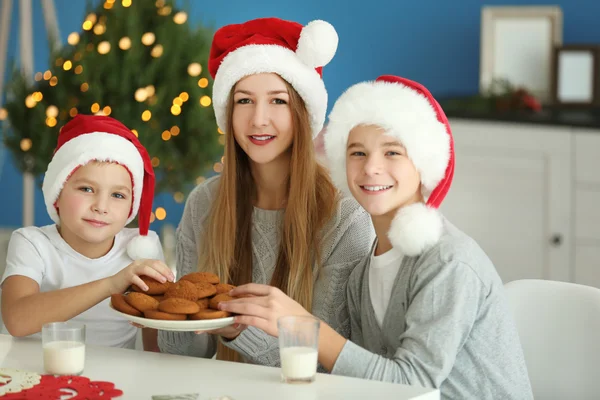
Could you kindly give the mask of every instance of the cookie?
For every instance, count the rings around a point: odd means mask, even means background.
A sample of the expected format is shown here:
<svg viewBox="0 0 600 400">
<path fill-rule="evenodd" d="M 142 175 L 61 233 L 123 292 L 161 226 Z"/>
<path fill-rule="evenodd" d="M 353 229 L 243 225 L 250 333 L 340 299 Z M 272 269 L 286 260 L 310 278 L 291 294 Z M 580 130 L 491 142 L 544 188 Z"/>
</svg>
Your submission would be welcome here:
<svg viewBox="0 0 600 400">
<path fill-rule="evenodd" d="M 200 310 L 200 306 L 194 301 L 188 300 L 181 298 L 168 298 L 159 303 L 158 310 L 166 313 L 179 314 L 192 314 L 196 313 Z"/>
<path fill-rule="evenodd" d="M 216 294 L 216 289 L 215 285 L 205 282 L 197 282 L 199 283 L 195 283 L 196 289 L 197 287 L 198 297 L 200 299 L 210 297 Z"/>
<path fill-rule="evenodd" d="M 209 300 L 209 308 L 210 308 L 214 310 L 218 310 L 218 305 L 220 302 L 224 302 L 229 301 L 235 299 L 234 297 L 230 296 L 226 293 L 220 293 L 222 294 L 218 294 Z"/>
<path fill-rule="evenodd" d="M 126 302 L 131 306 L 138 310 L 142 312 L 142 313 L 149 310 L 156 310 L 158 307 L 159 301 L 146 294 L 137 292 L 129 292 L 125 297 Z"/>
<path fill-rule="evenodd" d="M 218 284 L 216 284 L 215 287 L 217 291 L 216 293 L 219 294 L 224 293 L 228 293 L 235 288 L 235 286 L 230 284 L 220 283 Z"/>
<path fill-rule="evenodd" d="M 125 295 L 121 294 L 112 294 L 111 297 L 111 303 L 114 309 L 126 314 L 138 317 L 142 317 L 142 312 L 141 312 L 127 303 L 125 299 Z"/>
<path fill-rule="evenodd" d="M 216 274 L 208 272 L 196 272 L 188 274 L 181 277 L 180 280 L 187 280 L 194 283 L 203 282 L 214 284 L 218 284 L 220 280 Z"/>
<path fill-rule="evenodd" d="M 136 285 L 132 285 L 131 287 L 133 291 L 144 293 L 150 295 L 161 295 L 165 293 L 169 287 L 169 282 L 162 283 L 157 281 L 153 278 L 146 276 L 140 276 L 140 279 L 147 285 L 149 289 L 147 291 L 143 291 L 141 288 Z"/>
<path fill-rule="evenodd" d="M 185 280 L 180 280 L 169 288 L 165 293 L 164 297 L 165 299 L 172 298 L 180 298 L 192 301 L 196 301 L 199 297 L 198 296 L 198 290 L 195 284 L 189 281 Z"/>
<path fill-rule="evenodd" d="M 200 308 L 200 310 L 207 309 L 209 308 L 209 298 L 204 298 L 196 301 Z"/>
<path fill-rule="evenodd" d="M 204 310 L 200 310 L 199 312 L 190 315 L 187 317 L 191 320 L 204 320 L 215 319 L 226 318 L 230 316 L 231 314 L 225 311 L 220 311 L 208 309 Z"/>
<path fill-rule="evenodd" d="M 156 310 L 149 310 L 145 312 L 144 313 L 145 318 L 151 319 L 162 320 L 186 320 L 187 316 L 184 314 L 176 314 L 168 313 Z"/>
<path fill-rule="evenodd" d="M 153 295 L 150 297 L 152 297 L 159 301 L 159 302 L 163 300 L 164 300 L 164 295 Z"/>
</svg>

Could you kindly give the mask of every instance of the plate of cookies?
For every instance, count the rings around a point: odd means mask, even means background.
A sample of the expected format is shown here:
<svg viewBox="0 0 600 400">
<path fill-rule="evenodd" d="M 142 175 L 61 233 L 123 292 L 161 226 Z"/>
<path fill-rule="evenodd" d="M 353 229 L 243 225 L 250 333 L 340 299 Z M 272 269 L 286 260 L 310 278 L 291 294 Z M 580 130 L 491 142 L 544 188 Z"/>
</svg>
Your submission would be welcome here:
<svg viewBox="0 0 600 400">
<path fill-rule="evenodd" d="M 132 322 L 148 328 L 173 331 L 202 331 L 222 328 L 233 324 L 234 319 L 230 313 L 218 309 L 218 303 L 234 299 L 228 294 L 235 286 L 228 284 L 220 283 L 217 275 L 206 272 L 195 272 L 183 276 L 175 283 L 168 282 L 162 283 L 146 276 L 141 277 L 149 289 L 145 291 L 133 284 L 127 293 L 111 295 L 110 308 Z"/>
</svg>

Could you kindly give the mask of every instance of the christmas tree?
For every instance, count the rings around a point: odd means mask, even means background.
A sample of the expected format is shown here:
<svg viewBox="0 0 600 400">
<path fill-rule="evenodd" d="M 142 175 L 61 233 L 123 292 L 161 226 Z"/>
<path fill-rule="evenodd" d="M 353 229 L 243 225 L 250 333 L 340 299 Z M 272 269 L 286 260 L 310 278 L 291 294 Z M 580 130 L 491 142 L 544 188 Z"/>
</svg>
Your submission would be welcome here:
<svg viewBox="0 0 600 400">
<path fill-rule="evenodd" d="M 213 31 L 202 27 L 192 28 L 187 21 L 187 13 L 176 8 L 172 0 L 106 0 L 94 9 L 89 5 L 80 33 L 71 33 L 68 37 L 68 44 L 53 50 L 49 70 L 37 73 L 34 80 L 29 80 L 16 71 L 7 88 L 6 110 L 0 110 L 0 119 L 7 118 L 3 126 L 5 144 L 12 153 L 20 170 L 38 176 L 44 173 L 53 153 L 60 128 L 78 113 L 108 115 L 121 121 L 136 134 L 151 156 L 156 175 L 156 192 L 176 192 L 176 200 L 181 201 L 190 187 L 208 171 L 220 171 L 223 139 L 218 130 L 211 105 L 212 82 L 206 67 Z"/>
</svg>

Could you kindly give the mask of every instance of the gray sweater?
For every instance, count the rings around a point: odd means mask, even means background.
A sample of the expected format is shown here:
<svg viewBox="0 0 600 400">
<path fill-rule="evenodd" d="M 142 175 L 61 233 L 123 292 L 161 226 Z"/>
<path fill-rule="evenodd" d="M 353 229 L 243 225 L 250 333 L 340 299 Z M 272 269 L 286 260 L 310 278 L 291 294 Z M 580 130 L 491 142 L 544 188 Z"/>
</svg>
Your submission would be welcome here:
<svg viewBox="0 0 600 400">
<path fill-rule="evenodd" d="M 313 314 L 329 324 L 341 334 L 349 338 L 350 323 L 346 305 L 346 286 L 350 273 L 368 252 L 374 237 L 370 217 L 352 197 L 345 197 L 340 201 L 333 217 L 324 227 L 321 254 L 322 267 L 315 272 L 314 285 Z M 177 277 L 197 270 L 198 250 L 210 208 L 219 183 L 219 176 L 208 180 L 195 188 L 188 198 L 181 221 L 177 229 Z M 253 283 L 269 284 L 274 271 L 279 249 L 281 225 L 283 220 L 283 211 L 271 211 L 255 208 L 253 214 L 252 240 L 253 250 Z M 249 327 L 234 340 L 224 341 L 225 345 L 237 351 L 252 363 L 273 366 L 280 366 L 278 340 L 255 328 Z M 192 332 L 159 331 L 158 341 L 161 351 L 174 354 L 211 358 L 216 353 L 216 338 L 210 335 L 197 335 Z"/>
<path fill-rule="evenodd" d="M 369 287 L 369 256 L 355 268 L 348 283 L 348 304 L 351 321 L 351 341 L 347 341 L 331 373 L 377 380 L 439 388 L 443 399 L 533 399 L 532 393 L 519 337 L 509 309 L 502 282 L 489 258 L 474 241 L 445 220 L 444 234 L 437 245 L 420 256 L 403 258 L 381 328 L 376 320 L 370 298 Z"/>
</svg>

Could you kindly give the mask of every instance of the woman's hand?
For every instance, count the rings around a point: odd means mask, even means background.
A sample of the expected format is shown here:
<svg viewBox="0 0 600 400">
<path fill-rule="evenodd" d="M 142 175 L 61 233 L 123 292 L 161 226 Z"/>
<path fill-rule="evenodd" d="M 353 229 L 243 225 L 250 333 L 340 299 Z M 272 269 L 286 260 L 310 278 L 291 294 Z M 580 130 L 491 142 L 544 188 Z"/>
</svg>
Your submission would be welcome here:
<svg viewBox="0 0 600 400">
<path fill-rule="evenodd" d="M 232 340 L 236 338 L 241 332 L 247 328 L 248 326 L 237 323 L 233 323 L 235 324 L 222 328 L 213 330 L 201 331 L 195 333 L 200 334 L 204 333 L 209 334 L 213 334 L 221 336 L 228 340 Z"/>
<path fill-rule="evenodd" d="M 233 300 L 219 303 L 219 309 L 225 311 L 231 312 L 239 315 L 235 316 L 235 322 L 242 325 L 253 326 L 262 330 L 271 336 L 278 337 L 277 321 L 279 317 L 292 315 L 297 316 L 311 316 L 311 314 L 298 303 L 283 293 L 280 289 L 267 285 L 251 283 L 234 288 L 230 293 L 231 296 L 240 298 Z"/>
</svg>

